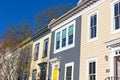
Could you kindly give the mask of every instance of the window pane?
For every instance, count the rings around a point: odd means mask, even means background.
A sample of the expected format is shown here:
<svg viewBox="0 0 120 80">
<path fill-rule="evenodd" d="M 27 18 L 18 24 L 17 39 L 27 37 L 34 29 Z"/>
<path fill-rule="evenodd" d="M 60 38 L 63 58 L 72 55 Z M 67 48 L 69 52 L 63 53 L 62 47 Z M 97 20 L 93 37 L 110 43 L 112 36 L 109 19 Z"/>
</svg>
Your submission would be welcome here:
<svg viewBox="0 0 120 80">
<path fill-rule="evenodd" d="M 64 29 L 62 32 L 62 38 L 65 38 L 66 36 L 66 31 L 68 30 Z"/>
<path fill-rule="evenodd" d="M 91 18 L 90 31 L 90 38 L 92 38 L 96 37 L 97 31 L 97 15 L 95 15 L 91 17 Z"/>
<path fill-rule="evenodd" d="M 115 12 L 114 10 L 115 13 L 115 16 L 117 16 L 119 12 L 119 4 L 117 4 L 119 3 L 115 4 L 114 8 Z"/>
<path fill-rule="evenodd" d="M 58 32 L 56 36 L 56 49 L 59 49 L 60 47 L 60 32 Z"/>
<path fill-rule="evenodd" d="M 95 15 L 94 18 L 94 25 L 98 24 L 97 23 L 97 15 Z"/>
<path fill-rule="evenodd" d="M 72 35 L 73 33 L 73 25 L 71 25 L 68 30 L 68 35 Z"/>
<path fill-rule="evenodd" d="M 67 66 L 66 73 L 66 80 L 71 80 L 72 74 L 72 66 L 68 67 Z"/>
<path fill-rule="evenodd" d="M 92 63 L 89 63 L 89 74 L 93 73 L 92 72 Z"/>
<path fill-rule="evenodd" d="M 44 42 L 44 46 L 43 53 L 42 57 L 47 57 L 48 45 L 48 40 L 47 38 Z"/>
<path fill-rule="evenodd" d="M 69 45 L 73 43 L 73 35 L 70 35 L 69 38 L 69 42 L 68 43 Z"/>
<path fill-rule="evenodd" d="M 34 61 L 35 60 L 39 59 L 38 58 L 39 48 L 39 44 L 36 44 L 35 49 Z"/>
<path fill-rule="evenodd" d="M 116 17 L 115 20 L 115 29 L 119 29 L 119 17 Z"/>
<path fill-rule="evenodd" d="M 66 45 L 66 30 L 65 28 L 62 32 L 62 47 L 65 47 Z"/>
<path fill-rule="evenodd" d="M 60 32 L 58 32 L 56 36 L 56 41 L 59 41 L 60 39 Z"/>
<path fill-rule="evenodd" d="M 93 62 L 93 73 L 96 73 L 96 64 L 97 63 Z"/>
</svg>

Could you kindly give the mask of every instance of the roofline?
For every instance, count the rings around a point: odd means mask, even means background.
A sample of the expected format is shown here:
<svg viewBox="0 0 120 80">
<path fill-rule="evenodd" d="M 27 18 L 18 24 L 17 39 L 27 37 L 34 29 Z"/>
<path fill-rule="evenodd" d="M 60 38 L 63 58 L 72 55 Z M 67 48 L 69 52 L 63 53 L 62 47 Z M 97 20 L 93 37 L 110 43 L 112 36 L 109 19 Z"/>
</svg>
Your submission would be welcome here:
<svg viewBox="0 0 120 80">
<path fill-rule="evenodd" d="M 47 28 L 49 27 L 47 26 L 43 28 L 38 31 L 34 34 L 32 35 L 32 39 L 38 38 L 37 37 L 42 35 L 51 29 Z"/>
<path fill-rule="evenodd" d="M 80 11 L 86 8 L 96 2 L 100 0 L 84 0 L 84 1 L 80 3 L 75 7 L 69 11 L 64 14 L 54 21 L 50 23 L 48 24 L 50 25 L 48 25 L 50 29 L 54 27 L 56 25 L 60 23 L 69 18 Z M 90 4 L 87 4 L 88 3 Z M 63 20 L 62 21 L 62 19 L 63 19 Z M 60 20 L 61 20 L 61 21 L 60 22 Z"/>
</svg>

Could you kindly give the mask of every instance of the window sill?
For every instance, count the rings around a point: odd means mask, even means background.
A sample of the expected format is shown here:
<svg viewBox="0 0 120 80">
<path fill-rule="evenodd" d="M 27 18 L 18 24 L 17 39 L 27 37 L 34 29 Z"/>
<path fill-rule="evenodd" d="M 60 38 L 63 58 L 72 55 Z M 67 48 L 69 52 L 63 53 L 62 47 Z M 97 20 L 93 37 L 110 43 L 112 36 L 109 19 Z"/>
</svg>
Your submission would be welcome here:
<svg viewBox="0 0 120 80">
<path fill-rule="evenodd" d="M 120 32 L 120 29 L 116 29 L 118 30 L 114 30 L 110 33 L 112 34 L 115 34 Z"/>
<path fill-rule="evenodd" d="M 57 50 L 54 50 L 54 54 L 58 53 L 62 51 L 64 51 L 68 49 L 72 48 L 76 45 L 72 44 L 67 46 L 62 48 L 61 48 Z"/>
<path fill-rule="evenodd" d="M 98 39 L 98 37 L 94 37 L 96 38 L 89 39 L 88 42 L 92 42 Z"/>
</svg>

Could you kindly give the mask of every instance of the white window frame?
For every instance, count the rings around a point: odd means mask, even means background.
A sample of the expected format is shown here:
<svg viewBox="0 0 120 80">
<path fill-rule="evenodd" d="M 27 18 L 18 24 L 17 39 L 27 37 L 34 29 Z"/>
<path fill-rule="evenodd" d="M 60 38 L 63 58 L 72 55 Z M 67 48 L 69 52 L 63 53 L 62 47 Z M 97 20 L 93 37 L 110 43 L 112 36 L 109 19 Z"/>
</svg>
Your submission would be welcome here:
<svg viewBox="0 0 120 80">
<path fill-rule="evenodd" d="M 73 79 L 70 80 L 73 80 L 74 76 L 74 62 L 69 62 L 71 63 L 66 63 L 65 66 L 64 79 L 65 80 L 66 80 L 66 75 L 67 67 L 72 66 L 72 74 L 71 78 Z"/>
<path fill-rule="evenodd" d="M 114 34 L 120 32 L 120 29 L 115 30 L 115 26 L 114 13 L 114 5 L 119 2 L 120 2 L 120 0 L 115 0 L 111 2 L 111 34 Z"/>
<path fill-rule="evenodd" d="M 97 80 L 97 58 L 90 58 L 92 59 L 88 59 L 86 63 L 87 63 L 86 66 L 87 64 L 86 69 L 87 70 L 86 73 L 87 73 L 86 76 L 86 80 L 89 80 L 89 63 L 94 62 L 96 62 L 96 80 Z"/>
<path fill-rule="evenodd" d="M 76 20 L 73 20 L 73 21 L 67 24 L 63 27 L 55 31 L 55 35 L 54 44 L 54 53 L 58 53 L 58 52 L 66 50 L 75 46 L 75 34 L 76 24 Z M 73 25 L 73 43 L 70 45 L 68 45 L 68 28 L 72 25 Z M 64 47 L 62 47 L 62 30 L 63 30 L 66 29 L 67 30 L 66 33 L 66 46 Z M 60 33 L 60 48 L 56 50 L 56 35 L 59 31 Z"/>
<path fill-rule="evenodd" d="M 99 14 L 98 16 L 98 11 L 99 10 L 95 11 L 89 15 L 88 16 L 88 35 L 87 33 L 88 41 L 86 42 L 91 42 L 97 40 L 98 38 L 98 24 L 99 20 L 98 22 Z M 90 30 L 90 24 L 91 20 L 90 22 L 92 16 L 94 15 L 97 15 L 97 20 L 96 24 L 97 23 L 96 25 L 97 29 L 96 30 L 97 34 L 96 32 L 96 37 L 92 38 L 90 38 L 90 33 L 91 35 Z"/>
</svg>

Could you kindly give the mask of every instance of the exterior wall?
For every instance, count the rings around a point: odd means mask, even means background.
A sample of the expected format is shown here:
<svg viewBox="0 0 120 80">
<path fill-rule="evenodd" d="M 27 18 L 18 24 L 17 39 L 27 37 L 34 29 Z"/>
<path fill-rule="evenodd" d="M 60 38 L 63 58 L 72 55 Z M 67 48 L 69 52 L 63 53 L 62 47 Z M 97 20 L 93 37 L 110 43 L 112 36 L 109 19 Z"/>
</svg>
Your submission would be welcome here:
<svg viewBox="0 0 120 80">
<path fill-rule="evenodd" d="M 38 75 L 39 71 L 40 73 L 40 68 L 38 64 L 43 62 L 47 62 L 48 63 L 50 52 L 51 36 L 51 35 L 50 31 L 48 31 L 46 32 L 40 36 L 33 40 L 33 44 L 32 53 L 31 63 L 30 74 L 29 80 L 32 80 L 32 71 L 35 69 L 37 69 L 37 76 L 36 74 L 38 80 L 40 77 Z M 43 51 L 44 43 L 45 38 L 46 39 L 49 38 L 48 51 L 47 57 L 46 58 L 42 58 Z M 39 54 L 38 59 L 39 60 L 34 60 L 34 53 L 35 49 L 34 51 L 35 47 L 35 45 L 38 43 L 40 43 L 39 51 L 38 56 Z M 49 64 L 47 64 L 47 71 L 46 76 L 46 80 L 48 80 L 48 68 Z"/>
<path fill-rule="evenodd" d="M 87 61 L 88 59 L 97 58 L 97 79 L 95 80 L 104 80 L 105 78 L 110 76 L 110 72 L 106 73 L 108 72 L 105 71 L 110 69 L 110 52 L 108 48 L 106 48 L 105 42 L 112 40 L 113 40 L 120 37 L 120 33 L 114 33 L 116 34 L 111 33 L 111 27 L 114 27 L 110 24 L 112 23 L 111 20 L 111 2 L 115 0 L 105 0 L 105 2 L 101 4 L 96 7 L 94 7 L 90 10 L 86 12 L 82 15 L 82 22 L 81 37 L 82 35 L 81 40 L 81 50 L 80 67 L 80 80 L 87 80 L 88 75 L 87 74 Z M 88 15 L 89 15 L 94 12 L 97 11 L 98 11 L 98 38 L 96 40 L 89 42 L 88 39 L 88 26 L 89 24 L 88 19 Z M 105 56 L 108 56 L 108 61 L 105 60 Z"/>
<path fill-rule="evenodd" d="M 24 45 L 20 48 L 19 53 L 24 52 L 26 55 L 26 51 L 29 47 L 30 49 L 30 55 L 28 64 L 25 64 L 23 67 L 23 72 L 25 72 L 23 73 L 28 72 L 28 80 L 30 76 L 29 77 L 30 73 L 30 68 L 31 62 L 32 50 L 32 41 Z"/>
<path fill-rule="evenodd" d="M 79 17 L 75 19 L 76 21 L 75 25 L 76 23 L 75 30 L 75 47 L 73 47 L 69 49 L 55 53 L 54 54 L 55 40 L 54 42 L 55 38 L 55 32 L 56 30 L 52 32 L 51 48 L 51 52 L 50 59 L 59 58 L 60 58 L 60 62 L 59 60 L 60 64 L 59 75 L 59 80 L 64 80 L 65 66 L 66 63 L 74 62 L 74 68 L 73 72 L 74 70 L 73 74 L 74 72 L 73 76 L 73 80 L 79 80 L 79 68 L 80 54 L 80 34 L 79 36 L 81 29 L 80 30 L 81 21 L 81 17 Z M 49 77 L 52 78 L 52 64 L 49 69 Z"/>
</svg>

